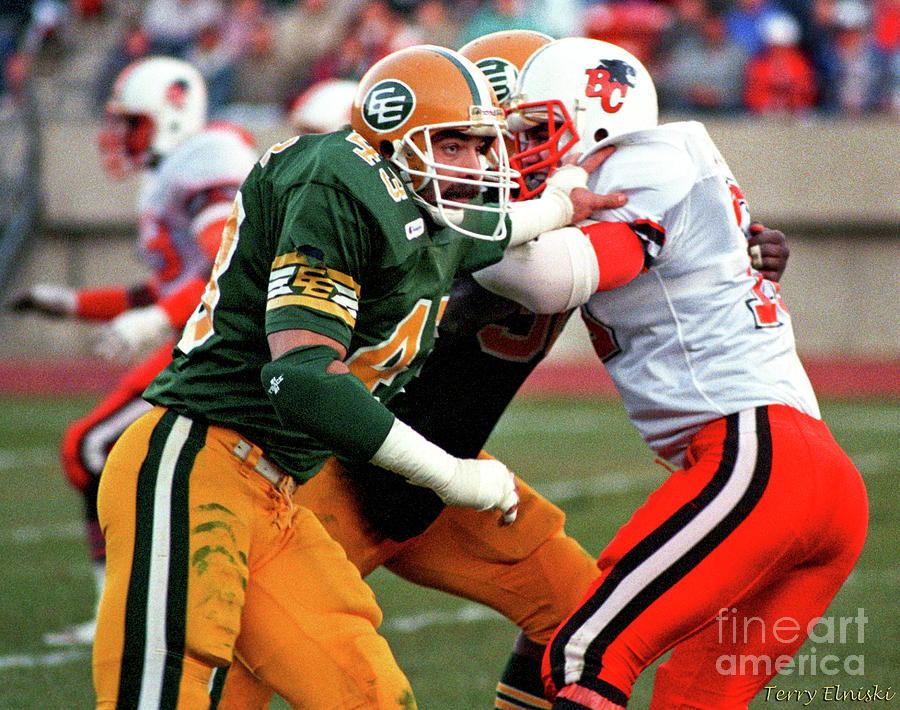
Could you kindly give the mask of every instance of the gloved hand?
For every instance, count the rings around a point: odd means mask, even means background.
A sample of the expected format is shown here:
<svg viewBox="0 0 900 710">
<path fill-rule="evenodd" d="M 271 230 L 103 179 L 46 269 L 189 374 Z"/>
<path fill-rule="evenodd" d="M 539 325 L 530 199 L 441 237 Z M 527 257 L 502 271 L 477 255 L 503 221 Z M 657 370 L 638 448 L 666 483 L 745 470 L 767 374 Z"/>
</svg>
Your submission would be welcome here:
<svg viewBox="0 0 900 710">
<path fill-rule="evenodd" d="M 175 331 L 165 311 L 158 304 L 126 311 L 114 319 L 102 330 L 94 350 L 100 356 L 112 362 L 128 363 L 160 346 L 175 335 Z"/>
<path fill-rule="evenodd" d="M 6 308 L 15 312 L 33 312 L 52 317 L 61 317 L 75 315 L 77 308 L 77 292 L 64 286 L 40 283 L 31 286 L 16 293 L 5 304 Z"/>
</svg>

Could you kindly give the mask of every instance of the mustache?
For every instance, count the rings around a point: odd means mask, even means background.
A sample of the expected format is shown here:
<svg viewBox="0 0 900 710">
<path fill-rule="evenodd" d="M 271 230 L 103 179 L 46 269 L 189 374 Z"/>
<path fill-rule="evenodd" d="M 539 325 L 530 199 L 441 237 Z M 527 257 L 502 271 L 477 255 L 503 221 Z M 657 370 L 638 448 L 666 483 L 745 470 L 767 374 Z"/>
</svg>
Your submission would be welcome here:
<svg viewBox="0 0 900 710">
<path fill-rule="evenodd" d="M 443 199 L 457 200 L 464 199 L 473 199 L 477 197 L 481 194 L 481 188 L 475 185 L 459 184 L 452 184 L 443 189 L 441 193 Z"/>
</svg>

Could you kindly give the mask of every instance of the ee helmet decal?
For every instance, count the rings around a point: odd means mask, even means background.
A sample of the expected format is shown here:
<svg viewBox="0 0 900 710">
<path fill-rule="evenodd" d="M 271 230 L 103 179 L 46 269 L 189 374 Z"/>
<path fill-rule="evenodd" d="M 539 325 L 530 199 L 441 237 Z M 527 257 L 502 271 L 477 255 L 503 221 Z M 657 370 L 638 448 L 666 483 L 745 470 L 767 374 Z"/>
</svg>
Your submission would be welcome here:
<svg viewBox="0 0 900 710">
<path fill-rule="evenodd" d="M 397 129 L 411 116 L 415 108 L 416 102 L 415 96 L 411 88 L 405 83 L 395 79 L 386 79 L 377 83 L 367 92 L 363 101 L 361 115 L 366 124 L 376 132 L 385 132 Z"/>
<path fill-rule="evenodd" d="M 518 69 L 514 64 L 502 58 L 496 57 L 490 57 L 477 61 L 476 65 L 486 76 L 495 92 L 498 102 L 503 102 L 510 96 L 518 76 Z"/>
</svg>

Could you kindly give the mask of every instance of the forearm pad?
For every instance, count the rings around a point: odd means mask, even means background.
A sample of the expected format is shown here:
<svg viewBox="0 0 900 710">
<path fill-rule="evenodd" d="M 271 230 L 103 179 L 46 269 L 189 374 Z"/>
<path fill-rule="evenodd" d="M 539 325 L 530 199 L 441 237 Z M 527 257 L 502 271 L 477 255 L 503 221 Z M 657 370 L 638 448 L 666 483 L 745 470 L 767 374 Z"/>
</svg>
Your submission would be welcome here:
<svg viewBox="0 0 900 710">
<path fill-rule="evenodd" d="M 284 425 L 301 431 L 315 438 L 338 455 L 351 460 L 369 461 L 383 443 L 394 420 L 394 416 L 381 402 L 376 399 L 356 376 L 350 373 L 332 374 L 326 370 L 338 356 L 332 348 L 323 345 L 297 348 L 266 364 L 261 371 L 261 383 Z"/>
<path fill-rule="evenodd" d="M 533 241 L 508 249 L 500 262 L 473 273 L 475 280 L 483 287 L 499 295 L 519 303 L 532 312 L 541 313 L 563 312 L 585 302 L 596 289 L 598 278 L 597 260 L 585 235 L 576 227 L 567 227 L 545 233 Z"/>
</svg>

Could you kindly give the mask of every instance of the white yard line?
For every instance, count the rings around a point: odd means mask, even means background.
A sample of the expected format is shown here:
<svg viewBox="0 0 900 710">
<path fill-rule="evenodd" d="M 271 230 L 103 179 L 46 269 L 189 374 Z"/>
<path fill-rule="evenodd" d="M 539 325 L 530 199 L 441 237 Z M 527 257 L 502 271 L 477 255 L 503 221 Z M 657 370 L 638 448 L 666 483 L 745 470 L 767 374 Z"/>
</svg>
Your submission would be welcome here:
<svg viewBox="0 0 900 710">
<path fill-rule="evenodd" d="M 431 611 L 413 615 L 393 617 L 385 620 L 382 625 L 381 629 L 409 633 L 415 632 L 421 629 L 433 626 L 466 623 L 473 623 L 488 620 L 493 621 L 506 620 L 501 614 L 487 607 L 475 603 L 471 603 L 453 611 Z"/>
<path fill-rule="evenodd" d="M 81 648 L 35 654 L 12 654 L 0 657 L 0 672 L 8 670 L 17 670 L 31 668 L 57 666 L 72 662 L 79 661 L 90 656 L 90 648 Z"/>
</svg>

